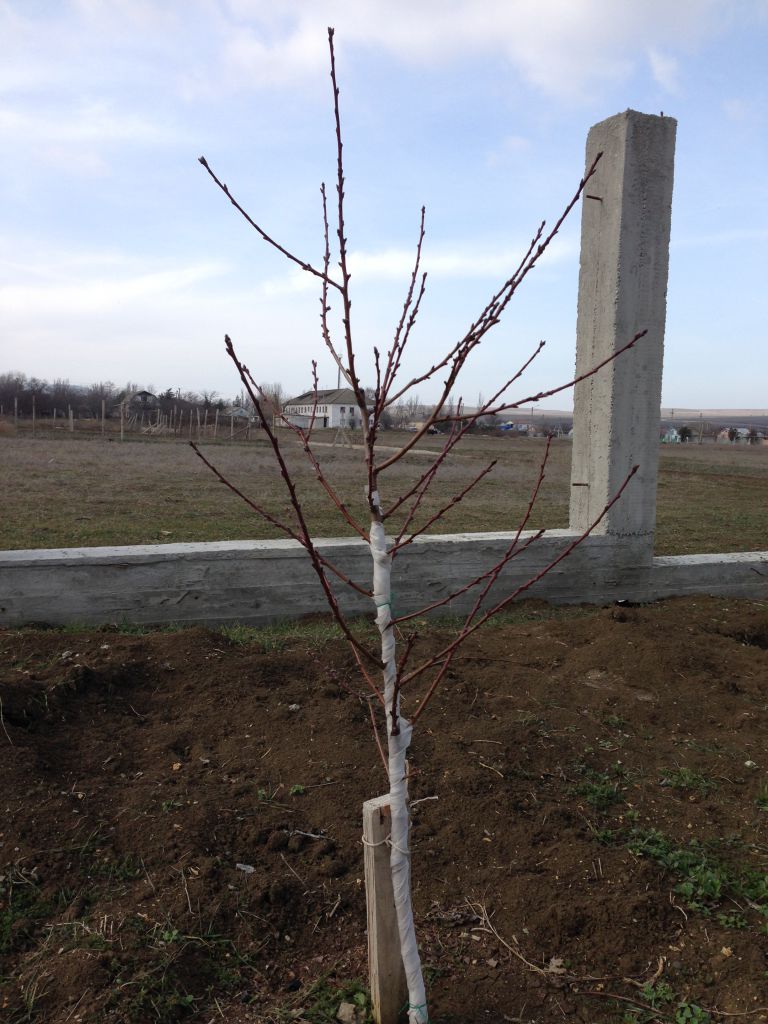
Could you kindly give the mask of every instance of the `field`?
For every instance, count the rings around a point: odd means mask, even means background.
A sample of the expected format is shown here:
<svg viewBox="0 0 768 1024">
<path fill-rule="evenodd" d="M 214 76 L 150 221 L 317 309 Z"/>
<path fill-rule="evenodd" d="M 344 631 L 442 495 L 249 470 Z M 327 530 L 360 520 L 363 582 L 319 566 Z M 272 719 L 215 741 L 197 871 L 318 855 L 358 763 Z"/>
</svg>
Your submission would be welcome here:
<svg viewBox="0 0 768 1024">
<path fill-rule="evenodd" d="M 0 756 L 4 815 L 0 831 L 0 1020 L 9 1024 L 332 1024 L 344 1000 L 367 1019 L 361 803 L 386 789 L 353 659 L 330 627 L 320 620 L 257 631 L 242 626 L 144 631 L 129 628 L 0 630 Z M 429 984 L 432 1024 L 721 1024 L 768 1021 L 768 603 L 702 597 L 635 607 L 553 609 L 527 601 L 465 646 L 419 728 L 411 753 L 416 920 Z M 228 539 L 271 535 L 180 441 L 105 440 L 97 434 L 71 437 L 0 436 L 3 492 L 0 547 L 14 548 Z M 657 550 L 662 553 L 764 549 L 768 532 L 768 448 L 683 446 L 661 450 Z M 447 501 L 491 458 L 499 458 L 494 477 L 453 510 L 444 530 L 513 529 L 541 464 L 541 441 L 477 437 L 444 468 L 435 501 Z M 278 512 L 286 505 L 262 441 L 208 445 L 221 469 L 259 502 Z M 556 441 L 534 526 L 566 526 L 570 443 Z M 333 482 L 346 494 L 359 495 L 358 450 L 323 447 Z M 311 522 L 325 536 L 345 532 L 317 500 L 317 484 L 293 451 Z M 391 485 L 393 495 L 425 467 L 428 455 L 414 453 Z M 425 652 L 444 641 L 450 622 L 421 624 Z M 408 691 L 405 711 L 420 697 Z"/>
<path fill-rule="evenodd" d="M 268 538 L 279 535 L 218 482 L 183 441 L 103 439 L 98 433 L 70 435 L 62 429 L 56 437 L 0 436 L 4 514 L 0 523 L 0 549 L 35 548 Z M 660 452 L 656 550 L 659 555 L 764 549 L 768 535 L 768 446 L 696 444 L 663 447 Z M 544 440 L 478 436 L 469 439 L 440 472 L 431 504 L 425 505 L 425 514 L 451 499 L 490 459 L 499 459 L 494 471 L 442 521 L 440 532 L 514 529 L 525 509 L 543 455 Z M 273 512 L 287 507 L 282 484 L 262 438 L 245 443 L 209 443 L 204 449 L 228 478 Z M 554 443 L 546 480 L 531 521 L 532 527 L 567 527 L 571 444 L 565 439 Z M 293 446 L 291 455 L 310 523 L 319 536 L 338 536 L 351 532 L 335 510 L 328 507 L 302 455 Z M 362 512 L 359 449 L 318 446 L 330 477 L 353 509 Z M 392 499 L 425 468 L 429 454 L 411 454 L 385 484 Z M 426 452 L 439 446 L 439 438 L 431 437 L 418 445 Z M 395 444 L 403 435 L 384 435 L 387 444 Z"/>
<path fill-rule="evenodd" d="M 320 623 L 266 631 L 193 629 L 131 636 L 117 631 L 0 630 L 0 753 L 4 815 L 0 844 L 0 1016 L 5 1024 L 213 1024 L 330 1024 L 345 999 L 365 1015 L 365 901 L 362 883 L 361 802 L 386 788 L 350 655 Z M 768 1021 L 768 785 L 765 772 L 768 731 L 768 603 L 701 598 L 671 601 L 649 607 L 559 610 L 528 603 L 464 648 L 412 747 L 415 907 L 434 1024 L 719 1024 Z M 425 643 L 437 643 L 447 626 L 436 626 Z"/>
</svg>

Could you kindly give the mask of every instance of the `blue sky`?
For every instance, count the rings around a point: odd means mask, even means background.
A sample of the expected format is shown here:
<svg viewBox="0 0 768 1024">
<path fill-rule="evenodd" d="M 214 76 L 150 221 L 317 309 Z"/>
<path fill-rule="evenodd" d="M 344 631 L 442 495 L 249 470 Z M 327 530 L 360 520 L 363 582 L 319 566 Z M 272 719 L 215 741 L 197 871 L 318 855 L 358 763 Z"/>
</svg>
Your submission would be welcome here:
<svg viewBox="0 0 768 1024">
<path fill-rule="evenodd" d="M 355 287 L 353 317 L 359 349 L 386 348 L 403 302 L 422 202 L 428 207 L 425 261 L 431 280 L 408 368 L 416 373 L 454 342 L 518 260 L 540 219 L 554 220 L 582 176 L 585 138 L 590 125 L 628 107 L 678 118 L 663 404 L 691 408 L 768 408 L 768 0 L 278 0 L 0 0 L 0 369 L 81 383 L 102 380 L 234 394 L 240 387 L 221 345 L 227 331 L 256 377 L 298 393 L 309 385 L 311 358 L 318 358 L 322 386 L 335 386 L 336 374 L 320 343 L 317 288 L 260 241 L 218 192 L 196 160 L 201 153 L 263 226 L 306 260 L 320 262 L 323 247 L 318 184 L 334 181 L 335 159 L 325 26 L 335 25 L 345 141 L 348 233 Z M 460 392 L 469 405 L 522 362 L 541 337 L 548 342 L 520 395 L 569 378 L 574 363 L 579 211 L 468 369 Z"/>
</svg>

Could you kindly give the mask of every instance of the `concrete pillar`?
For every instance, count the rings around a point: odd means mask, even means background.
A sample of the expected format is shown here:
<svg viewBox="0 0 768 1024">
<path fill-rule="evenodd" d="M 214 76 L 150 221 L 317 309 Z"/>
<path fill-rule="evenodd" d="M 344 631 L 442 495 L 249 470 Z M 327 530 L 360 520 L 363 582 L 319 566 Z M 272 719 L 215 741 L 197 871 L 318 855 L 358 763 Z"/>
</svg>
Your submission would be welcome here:
<svg viewBox="0 0 768 1024">
<path fill-rule="evenodd" d="M 604 154 L 582 200 L 582 231 L 577 323 L 576 373 L 582 374 L 630 341 L 635 332 L 647 328 L 647 335 L 627 352 L 575 388 L 570 514 L 570 529 L 584 531 L 599 515 L 636 463 L 641 467 L 618 503 L 614 506 L 595 532 L 623 539 L 616 556 L 643 562 L 653 558 L 661 391 L 676 121 L 670 117 L 647 115 L 629 109 L 594 126 L 588 135 L 586 161 L 588 168 L 599 151 Z"/>
</svg>

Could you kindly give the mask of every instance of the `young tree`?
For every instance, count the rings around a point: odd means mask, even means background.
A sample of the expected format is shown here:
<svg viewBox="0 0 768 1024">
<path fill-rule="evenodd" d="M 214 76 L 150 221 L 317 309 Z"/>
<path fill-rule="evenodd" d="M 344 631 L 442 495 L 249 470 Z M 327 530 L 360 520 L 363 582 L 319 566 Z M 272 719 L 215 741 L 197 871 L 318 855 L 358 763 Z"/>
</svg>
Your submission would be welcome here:
<svg viewBox="0 0 768 1024">
<path fill-rule="evenodd" d="M 567 556 L 592 532 L 627 486 L 635 467 L 591 526 L 565 546 L 542 571 L 508 595 L 494 597 L 494 587 L 509 562 L 543 535 L 543 530 L 524 535 L 544 478 L 549 441 L 526 513 L 501 559 L 446 597 L 429 601 L 418 611 L 396 614 L 392 606 L 392 565 L 400 552 L 439 521 L 493 470 L 495 459 L 475 474 L 459 492 L 434 512 L 425 512 L 425 498 L 450 453 L 480 419 L 517 408 L 572 387 L 576 380 L 513 401 L 507 394 L 544 346 L 542 341 L 491 397 L 469 414 L 451 396 L 470 355 L 502 317 L 518 288 L 542 257 L 595 170 L 599 155 L 551 231 L 540 225 L 519 265 L 495 292 L 475 320 L 444 355 L 405 383 L 401 380 L 401 366 L 425 294 L 427 278 L 421 267 L 425 212 L 422 208 L 414 265 L 394 337 L 386 351 L 374 347 L 375 387 L 368 395 L 360 379 L 352 329 L 350 280 L 345 215 L 345 176 L 333 28 L 328 33 L 336 144 L 335 231 L 339 273 L 331 273 L 331 236 L 326 188 L 320 186 L 325 250 L 319 267 L 289 251 L 254 220 L 201 156 L 200 162 L 218 187 L 264 241 L 317 280 L 320 291 L 320 328 L 323 342 L 347 386 L 354 392 L 363 428 L 361 469 L 369 522 L 359 521 L 326 475 L 311 443 L 318 402 L 317 369 L 313 361 L 314 409 L 305 428 L 281 418 L 284 432 L 273 429 L 270 396 L 240 359 L 228 335 L 224 346 L 259 417 L 286 488 L 292 516 L 281 518 L 246 495 L 208 460 L 196 444 L 191 447 L 219 479 L 278 531 L 304 547 L 337 624 L 349 644 L 369 693 L 373 731 L 388 775 L 391 822 L 391 868 L 402 958 L 407 980 L 409 1024 L 426 1024 L 428 1014 L 411 904 L 408 800 L 405 761 L 414 726 L 445 677 L 458 649 L 467 638 Z M 348 577 L 326 557 L 312 537 L 286 451 L 287 439 L 296 438 L 326 495 L 345 524 L 369 547 L 372 561 L 372 584 L 363 584 Z M 377 451 L 377 437 L 386 417 L 401 409 L 415 410 L 414 388 L 441 378 L 439 398 L 430 408 L 420 408 L 420 425 L 397 450 Z M 446 430 L 444 443 L 412 485 L 396 497 L 386 497 L 385 476 L 439 423 Z M 415 620 L 459 598 L 470 598 L 470 610 L 457 627 L 456 634 L 435 653 L 423 653 Z M 375 651 L 356 636 L 344 614 L 338 595 L 341 587 L 349 587 L 373 601 L 381 648 Z M 646 334 L 642 330 L 614 355 L 578 379 L 590 376 Z M 340 305 L 339 341 L 330 319 L 334 301 Z M 386 731 L 386 756 L 379 738 L 380 719 Z M 411 716 L 404 716 L 401 698 L 407 701 Z M 397 655 L 397 638 L 403 651 Z"/>
</svg>

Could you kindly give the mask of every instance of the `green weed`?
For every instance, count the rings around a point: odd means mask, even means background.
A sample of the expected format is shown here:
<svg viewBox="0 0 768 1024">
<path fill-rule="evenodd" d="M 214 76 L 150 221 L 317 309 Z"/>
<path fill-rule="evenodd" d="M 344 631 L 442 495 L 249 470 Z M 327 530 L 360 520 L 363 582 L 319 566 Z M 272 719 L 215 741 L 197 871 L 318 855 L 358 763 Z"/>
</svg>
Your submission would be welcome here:
<svg viewBox="0 0 768 1024">
<path fill-rule="evenodd" d="M 678 789 L 698 791 L 703 794 L 715 788 L 717 784 L 702 774 L 686 767 L 679 767 L 673 771 L 666 772 L 660 781 L 661 785 Z"/>
<path fill-rule="evenodd" d="M 0 954 L 7 954 L 26 948 L 35 932 L 38 922 L 49 916 L 52 910 L 51 904 L 46 900 L 42 899 L 40 891 L 35 882 L 22 873 L 12 869 L 0 883 Z"/>
<path fill-rule="evenodd" d="M 577 766 L 577 771 L 585 777 L 585 781 L 575 789 L 578 796 L 583 796 L 588 804 L 598 811 L 605 812 L 614 804 L 622 799 L 618 779 L 622 779 L 626 776 L 621 765 L 618 761 L 609 771 L 599 772 L 584 765 Z"/>
<path fill-rule="evenodd" d="M 648 856 L 681 879 L 675 887 L 675 892 L 683 897 L 690 908 L 709 915 L 725 897 L 749 901 L 761 915 L 768 917 L 768 874 L 754 869 L 734 867 L 716 858 L 700 843 L 694 840 L 685 846 L 679 846 L 658 830 L 633 828 L 629 833 L 628 847 L 636 856 Z"/>
<path fill-rule="evenodd" d="M 710 1024 L 712 1018 L 710 1014 L 701 1007 L 695 1004 L 690 1004 L 686 1002 L 679 1005 L 676 1010 L 674 1020 L 676 1024 Z"/>
<path fill-rule="evenodd" d="M 721 912 L 716 915 L 716 919 L 721 926 L 729 928 L 742 929 L 746 928 L 748 923 L 746 918 L 743 914 L 737 913 L 731 913 Z"/>
<path fill-rule="evenodd" d="M 332 983 L 327 979 L 323 979 L 312 988 L 303 1001 L 305 1006 L 301 1018 L 311 1024 L 336 1024 L 336 1016 L 341 1002 L 351 1003 L 364 1012 L 364 1022 L 372 1022 L 370 998 L 367 988 L 360 982 L 355 980 L 339 984 Z"/>
</svg>

